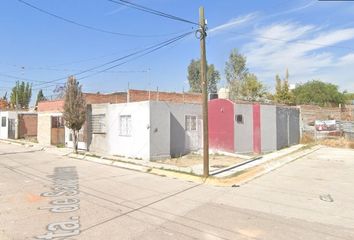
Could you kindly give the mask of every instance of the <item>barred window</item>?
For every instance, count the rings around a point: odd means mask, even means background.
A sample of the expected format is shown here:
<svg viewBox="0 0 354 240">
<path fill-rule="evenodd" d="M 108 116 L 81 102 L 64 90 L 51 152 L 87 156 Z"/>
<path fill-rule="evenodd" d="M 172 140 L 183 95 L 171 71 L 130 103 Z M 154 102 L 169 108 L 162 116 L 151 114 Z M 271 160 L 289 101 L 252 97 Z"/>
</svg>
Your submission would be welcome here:
<svg viewBox="0 0 354 240">
<path fill-rule="evenodd" d="M 131 122 L 131 115 L 120 115 L 120 130 L 119 135 L 122 136 L 131 136 L 131 127 L 132 129 Z"/>
<path fill-rule="evenodd" d="M 96 115 L 92 115 L 91 121 L 91 125 L 92 133 L 106 133 L 106 129 L 105 118 L 106 118 L 105 114 L 94 114 Z"/>
<path fill-rule="evenodd" d="M 1 123 L 2 121 L 1 125 L 2 127 L 6 127 L 6 117 L 2 117 L 2 119 Z"/>
<path fill-rule="evenodd" d="M 192 115 L 186 115 L 185 118 L 185 130 L 188 131 L 196 131 L 197 129 L 197 117 Z"/>
</svg>

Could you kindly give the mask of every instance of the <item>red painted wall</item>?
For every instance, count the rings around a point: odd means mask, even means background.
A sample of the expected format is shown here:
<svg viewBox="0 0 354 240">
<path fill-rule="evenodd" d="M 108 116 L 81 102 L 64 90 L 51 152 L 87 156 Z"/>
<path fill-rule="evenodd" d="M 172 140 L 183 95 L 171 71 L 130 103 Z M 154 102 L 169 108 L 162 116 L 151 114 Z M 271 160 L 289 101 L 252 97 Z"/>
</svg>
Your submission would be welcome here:
<svg viewBox="0 0 354 240">
<path fill-rule="evenodd" d="M 253 107 L 253 149 L 254 153 L 261 153 L 261 136 L 260 115 L 260 105 L 258 104 L 254 104 Z"/>
<path fill-rule="evenodd" d="M 209 131 L 209 144 L 211 149 L 216 149 L 224 151 L 234 152 L 234 105 L 231 101 L 224 99 L 216 99 L 209 101 L 208 107 L 209 113 L 208 111 Z"/>
</svg>

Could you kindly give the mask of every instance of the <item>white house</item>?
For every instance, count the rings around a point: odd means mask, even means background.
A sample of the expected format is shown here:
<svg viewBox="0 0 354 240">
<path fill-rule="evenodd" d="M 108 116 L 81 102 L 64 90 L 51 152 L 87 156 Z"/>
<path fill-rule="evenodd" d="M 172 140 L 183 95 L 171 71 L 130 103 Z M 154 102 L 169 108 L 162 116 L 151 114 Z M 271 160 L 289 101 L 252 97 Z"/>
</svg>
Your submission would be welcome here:
<svg viewBox="0 0 354 240">
<path fill-rule="evenodd" d="M 88 139 L 88 147 L 90 151 L 146 160 L 153 160 L 183 155 L 200 148 L 202 143 L 202 124 L 201 120 L 202 108 L 200 104 L 183 103 L 179 103 L 160 101 L 144 101 L 137 102 L 114 104 L 92 104 L 89 116 Z"/>
<path fill-rule="evenodd" d="M 13 111 L 0 111 L 0 118 L 1 122 L 0 129 L 0 139 L 15 139 L 17 135 L 17 112 Z"/>
</svg>

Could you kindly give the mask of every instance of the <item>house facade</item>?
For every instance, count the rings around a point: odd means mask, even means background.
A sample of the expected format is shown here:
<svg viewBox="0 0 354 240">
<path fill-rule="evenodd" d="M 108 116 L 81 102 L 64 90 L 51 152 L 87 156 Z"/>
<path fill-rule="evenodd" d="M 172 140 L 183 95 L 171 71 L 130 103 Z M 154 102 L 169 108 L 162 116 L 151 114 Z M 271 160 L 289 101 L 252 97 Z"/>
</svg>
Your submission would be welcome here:
<svg viewBox="0 0 354 240">
<path fill-rule="evenodd" d="M 66 128 L 63 119 L 63 114 L 64 100 L 56 100 L 54 101 L 43 101 L 38 103 L 38 136 L 37 138 L 39 143 L 45 145 L 64 145 L 68 147 L 73 147 L 72 134 L 70 129 Z M 139 102 L 153 99 L 157 101 L 167 101 L 179 103 L 192 103 L 201 102 L 201 94 L 179 93 L 174 93 L 153 91 L 137 90 L 130 89 L 126 92 L 120 92 L 108 94 L 92 93 L 84 93 L 85 100 L 88 105 L 88 114 L 90 111 L 89 106 L 92 104 L 111 104 L 128 103 Z M 79 149 L 85 150 L 89 149 L 88 145 L 90 140 L 88 135 L 89 131 L 89 123 L 86 121 L 79 133 L 79 141 L 78 145 Z"/>
<path fill-rule="evenodd" d="M 248 153 L 257 153 L 268 152 L 276 150 L 299 143 L 300 139 L 300 128 L 299 109 L 290 107 L 252 103 L 235 103 L 227 99 L 214 99 L 209 102 L 209 140 L 211 149 L 220 150 L 229 152 Z"/>
<path fill-rule="evenodd" d="M 145 160 L 153 160 L 172 157 L 181 156 L 193 151 L 199 150 L 201 146 L 202 124 L 201 119 L 202 109 L 200 104 L 186 103 L 180 103 L 164 101 L 140 101 L 117 104 L 92 104 L 90 109 L 89 126 L 89 145 L 88 147 L 90 151 Z"/>
<path fill-rule="evenodd" d="M 0 111 L 0 118 L 1 122 L 0 129 L 0 139 L 16 139 L 17 137 L 18 132 L 17 123 L 17 112 L 13 111 Z"/>
</svg>

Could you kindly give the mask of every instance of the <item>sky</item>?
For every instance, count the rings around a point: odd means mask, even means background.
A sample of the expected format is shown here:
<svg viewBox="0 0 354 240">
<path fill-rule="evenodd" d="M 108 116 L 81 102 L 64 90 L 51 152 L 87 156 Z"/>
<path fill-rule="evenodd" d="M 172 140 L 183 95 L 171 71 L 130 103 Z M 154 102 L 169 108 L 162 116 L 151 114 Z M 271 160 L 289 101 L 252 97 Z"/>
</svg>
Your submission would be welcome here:
<svg viewBox="0 0 354 240">
<path fill-rule="evenodd" d="M 0 96 L 10 92 L 16 81 L 23 79 L 33 83 L 33 97 L 40 88 L 50 98 L 56 85 L 64 82 L 66 77 L 96 67 L 96 69 L 77 76 L 85 91 L 106 93 L 126 90 L 127 88 L 182 92 L 189 89 L 187 78 L 187 67 L 191 60 L 201 57 L 199 42 L 194 33 L 199 26 L 188 22 L 178 21 L 129 8 L 107 0 L 50 0 L 23 0 L 26 2 L 46 11 L 79 24 L 80 26 L 59 19 L 39 11 L 17 0 L 2 0 L 0 4 L 0 28 L 2 33 L 0 39 Z M 215 65 L 221 75 L 220 88 L 226 85 L 224 68 L 231 51 L 235 48 L 247 58 L 247 66 L 270 91 L 274 91 L 275 75 L 284 76 L 288 68 L 291 84 L 302 83 L 315 79 L 338 85 L 340 90 L 354 91 L 354 1 L 278 0 L 251 0 L 247 1 L 235 0 L 214 1 L 210 0 L 132 0 L 132 2 L 173 15 L 192 22 L 198 22 L 199 6 L 204 6 L 208 27 L 208 35 L 206 41 L 207 62 Z M 100 68 L 98 66 L 173 38 L 187 32 L 192 33 L 180 40 L 142 57 L 115 62 Z M 105 67 L 121 64 L 104 72 Z"/>
</svg>

